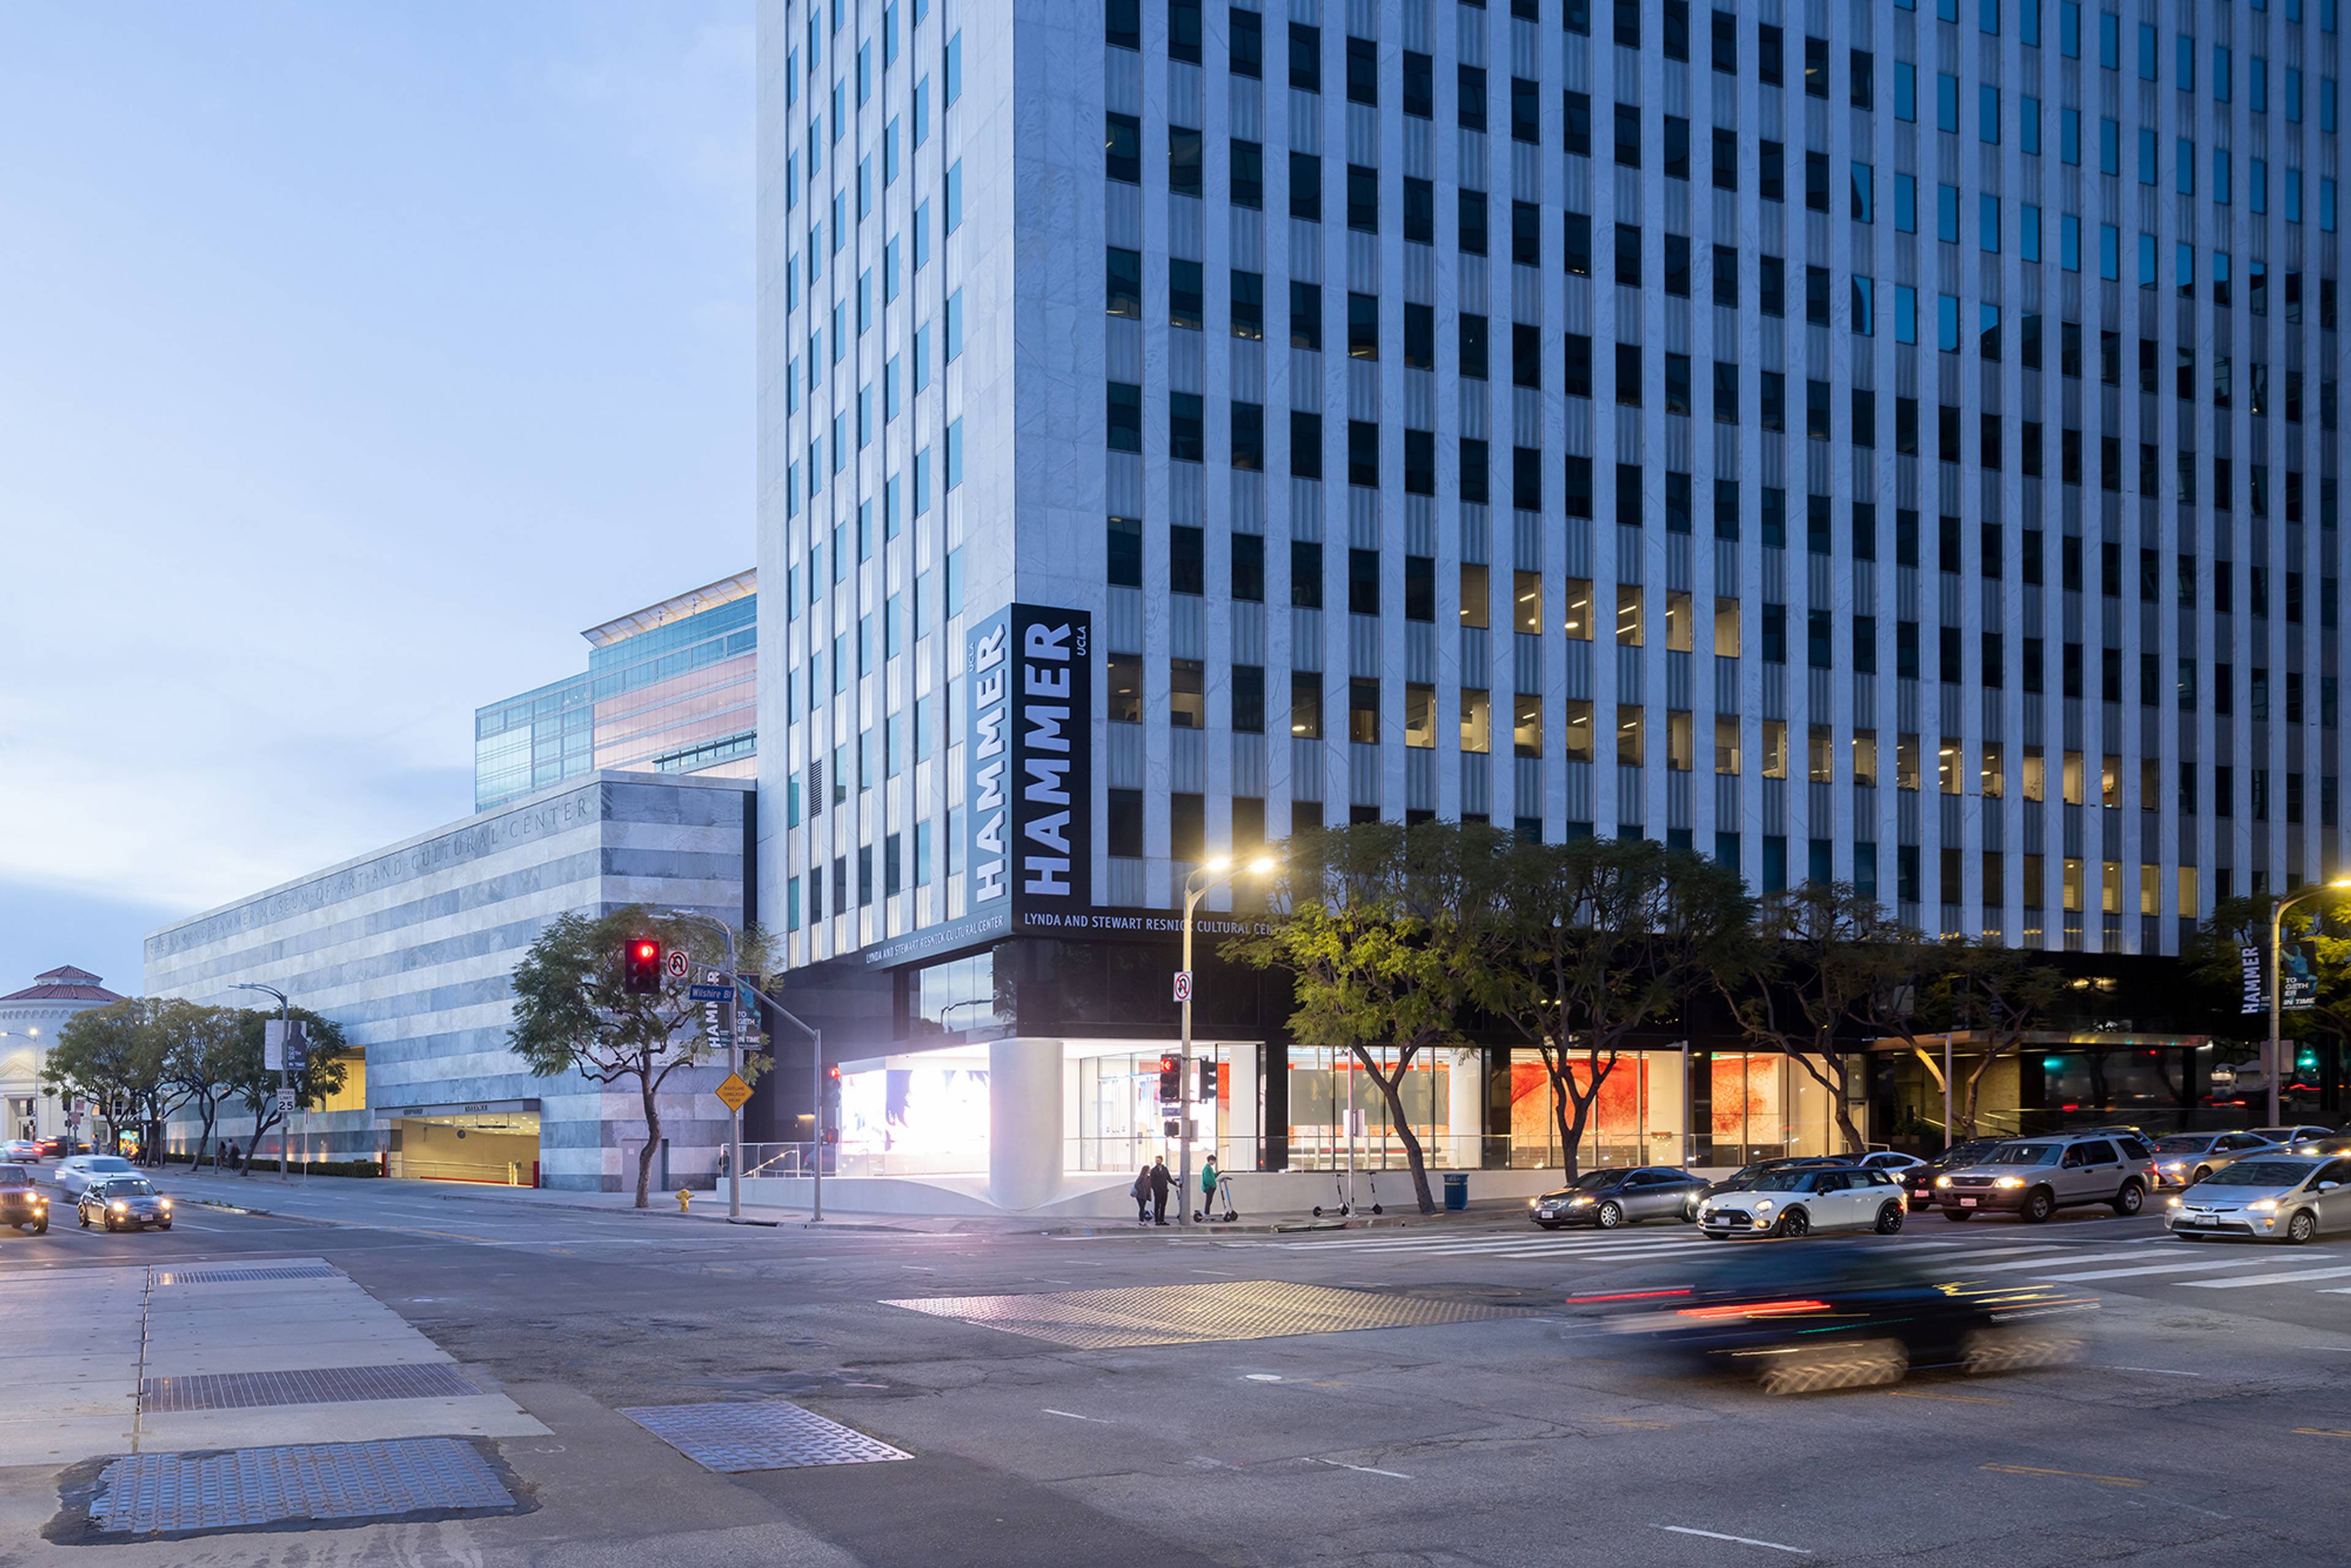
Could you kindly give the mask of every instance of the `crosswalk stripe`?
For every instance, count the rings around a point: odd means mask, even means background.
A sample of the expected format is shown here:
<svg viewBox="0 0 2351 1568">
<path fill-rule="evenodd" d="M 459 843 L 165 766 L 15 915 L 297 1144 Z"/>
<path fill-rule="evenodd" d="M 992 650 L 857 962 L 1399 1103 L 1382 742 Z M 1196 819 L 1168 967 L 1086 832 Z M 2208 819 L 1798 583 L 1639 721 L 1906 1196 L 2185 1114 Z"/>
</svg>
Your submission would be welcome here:
<svg viewBox="0 0 2351 1568">
<path fill-rule="evenodd" d="M 2183 1288 L 2232 1289 L 2286 1282 L 2351 1276 L 2351 1265 L 2312 1270 L 2298 1270 L 2232 1279 L 2182 1281 Z"/>
<path fill-rule="evenodd" d="M 1951 1260 L 1954 1265 L 1982 1272 L 2040 1269 L 2043 1267 L 2119 1262 L 2145 1255 L 2130 1252 L 2099 1251 L 2054 1256 L 2037 1256 L 2007 1259 L 1975 1265 L 1971 1260 Z"/>
<path fill-rule="evenodd" d="M 2241 1260 L 2220 1259 L 2197 1260 L 2052 1274 L 2043 1277 L 2055 1282 L 2085 1282 L 2139 1276 L 2218 1270 L 2242 1266 Z"/>
</svg>

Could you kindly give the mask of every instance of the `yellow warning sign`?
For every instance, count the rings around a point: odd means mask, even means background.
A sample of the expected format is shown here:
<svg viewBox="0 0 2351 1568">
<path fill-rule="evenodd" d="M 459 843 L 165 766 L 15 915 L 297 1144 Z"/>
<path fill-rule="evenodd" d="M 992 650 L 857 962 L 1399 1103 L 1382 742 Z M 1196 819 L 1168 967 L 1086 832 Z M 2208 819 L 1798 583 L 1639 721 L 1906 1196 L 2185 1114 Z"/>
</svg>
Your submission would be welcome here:
<svg viewBox="0 0 2351 1568">
<path fill-rule="evenodd" d="M 738 1074 L 731 1073 L 716 1088 L 715 1092 L 730 1112 L 739 1111 L 741 1107 L 751 1096 L 753 1090 Z"/>
</svg>

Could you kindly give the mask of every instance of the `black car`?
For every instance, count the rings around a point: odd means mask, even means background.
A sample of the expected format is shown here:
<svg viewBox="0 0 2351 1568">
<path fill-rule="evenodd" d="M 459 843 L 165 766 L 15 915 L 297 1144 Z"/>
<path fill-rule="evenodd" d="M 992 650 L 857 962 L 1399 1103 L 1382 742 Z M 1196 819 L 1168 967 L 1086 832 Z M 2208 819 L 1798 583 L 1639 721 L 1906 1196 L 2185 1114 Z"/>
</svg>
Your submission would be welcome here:
<svg viewBox="0 0 2351 1568">
<path fill-rule="evenodd" d="M 1949 1146 L 1928 1163 L 1904 1173 L 1907 1208 L 1914 1213 L 1935 1207 L 1935 1178 L 1976 1163 L 2007 1139 L 1991 1137 L 1966 1140 Z"/>
<path fill-rule="evenodd" d="M 47 1198 L 38 1191 L 31 1168 L 22 1165 L 0 1165 L 0 1223 L 37 1235 L 48 1229 Z"/>
<path fill-rule="evenodd" d="M 1811 1169 L 1847 1166 L 1855 1163 L 1851 1156 L 1780 1156 L 1753 1162 L 1706 1186 L 1700 1197 L 1708 1199 L 1729 1193 L 1749 1190 L 1756 1179 L 1770 1171 L 1787 1169 Z"/>
<path fill-rule="evenodd" d="M 1752 1378 L 1766 1393 L 1782 1394 L 1895 1383 L 1914 1366 L 1956 1365 L 1976 1374 L 2071 1360 L 2080 1345 L 2069 1314 L 2095 1305 L 2053 1285 L 2031 1285 L 2006 1279 L 1978 1282 L 1945 1277 L 1950 1264 L 1921 1262 L 1911 1254 L 1878 1247 L 1835 1244 L 1811 1248 L 1761 1247 L 1735 1251 L 1697 1284 L 1643 1310 L 1611 1320 L 1611 1329 L 1644 1339 L 1654 1353 L 1687 1369 Z"/>
<path fill-rule="evenodd" d="M 1651 1218 L 1693 1221 L 1704 1180 L 1675 1167 L 1610 1167 L 1585 1172 L 1566 1186 L 1530 1200 L 1531 1220 L 1548 1230 L 1564 1226 L 1587 1224 L 1604 1229 Z"/>
</svg>

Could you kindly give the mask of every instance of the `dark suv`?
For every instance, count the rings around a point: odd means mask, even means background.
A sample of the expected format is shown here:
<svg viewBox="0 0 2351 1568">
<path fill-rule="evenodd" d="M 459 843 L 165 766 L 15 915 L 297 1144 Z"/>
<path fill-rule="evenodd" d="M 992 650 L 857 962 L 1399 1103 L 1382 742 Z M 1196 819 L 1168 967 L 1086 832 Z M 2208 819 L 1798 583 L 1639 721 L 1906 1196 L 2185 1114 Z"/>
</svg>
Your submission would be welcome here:
<svg viewBox="0 0 2351 1568">
<path fill-rule="evenodd" d="M 31 1169 L 25 1165 L 0 1165 L 0 1223 L 37 1235 L 45 1233 L 48 1228 L 47 1200 L 36 1185 Z"/>
</svg>

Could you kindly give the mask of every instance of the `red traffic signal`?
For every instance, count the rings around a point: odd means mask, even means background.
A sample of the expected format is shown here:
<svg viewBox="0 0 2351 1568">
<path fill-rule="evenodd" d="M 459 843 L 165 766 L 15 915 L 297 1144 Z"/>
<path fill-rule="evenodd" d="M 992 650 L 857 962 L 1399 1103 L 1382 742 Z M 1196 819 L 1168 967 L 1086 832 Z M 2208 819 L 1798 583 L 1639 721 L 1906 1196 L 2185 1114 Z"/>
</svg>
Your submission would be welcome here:
<svg viewBox="0 0 2351 1568">
<path fill-rule="evenodd" d="M 629 938 L 622 950 L 623 991 L 632 995 L 658 995 L 662 990 L 663 949 L 659 940 L 647 936 Z"/>
<path fill-rule="evenodd" d="M 1180 1101 L 1182 1089 L 1179 1057 L 1172 1054 L 1163 1054 L 1159 1060 L 1158 1098 L 1163 1103 L 1171 1103 Z"/>
</svg>

